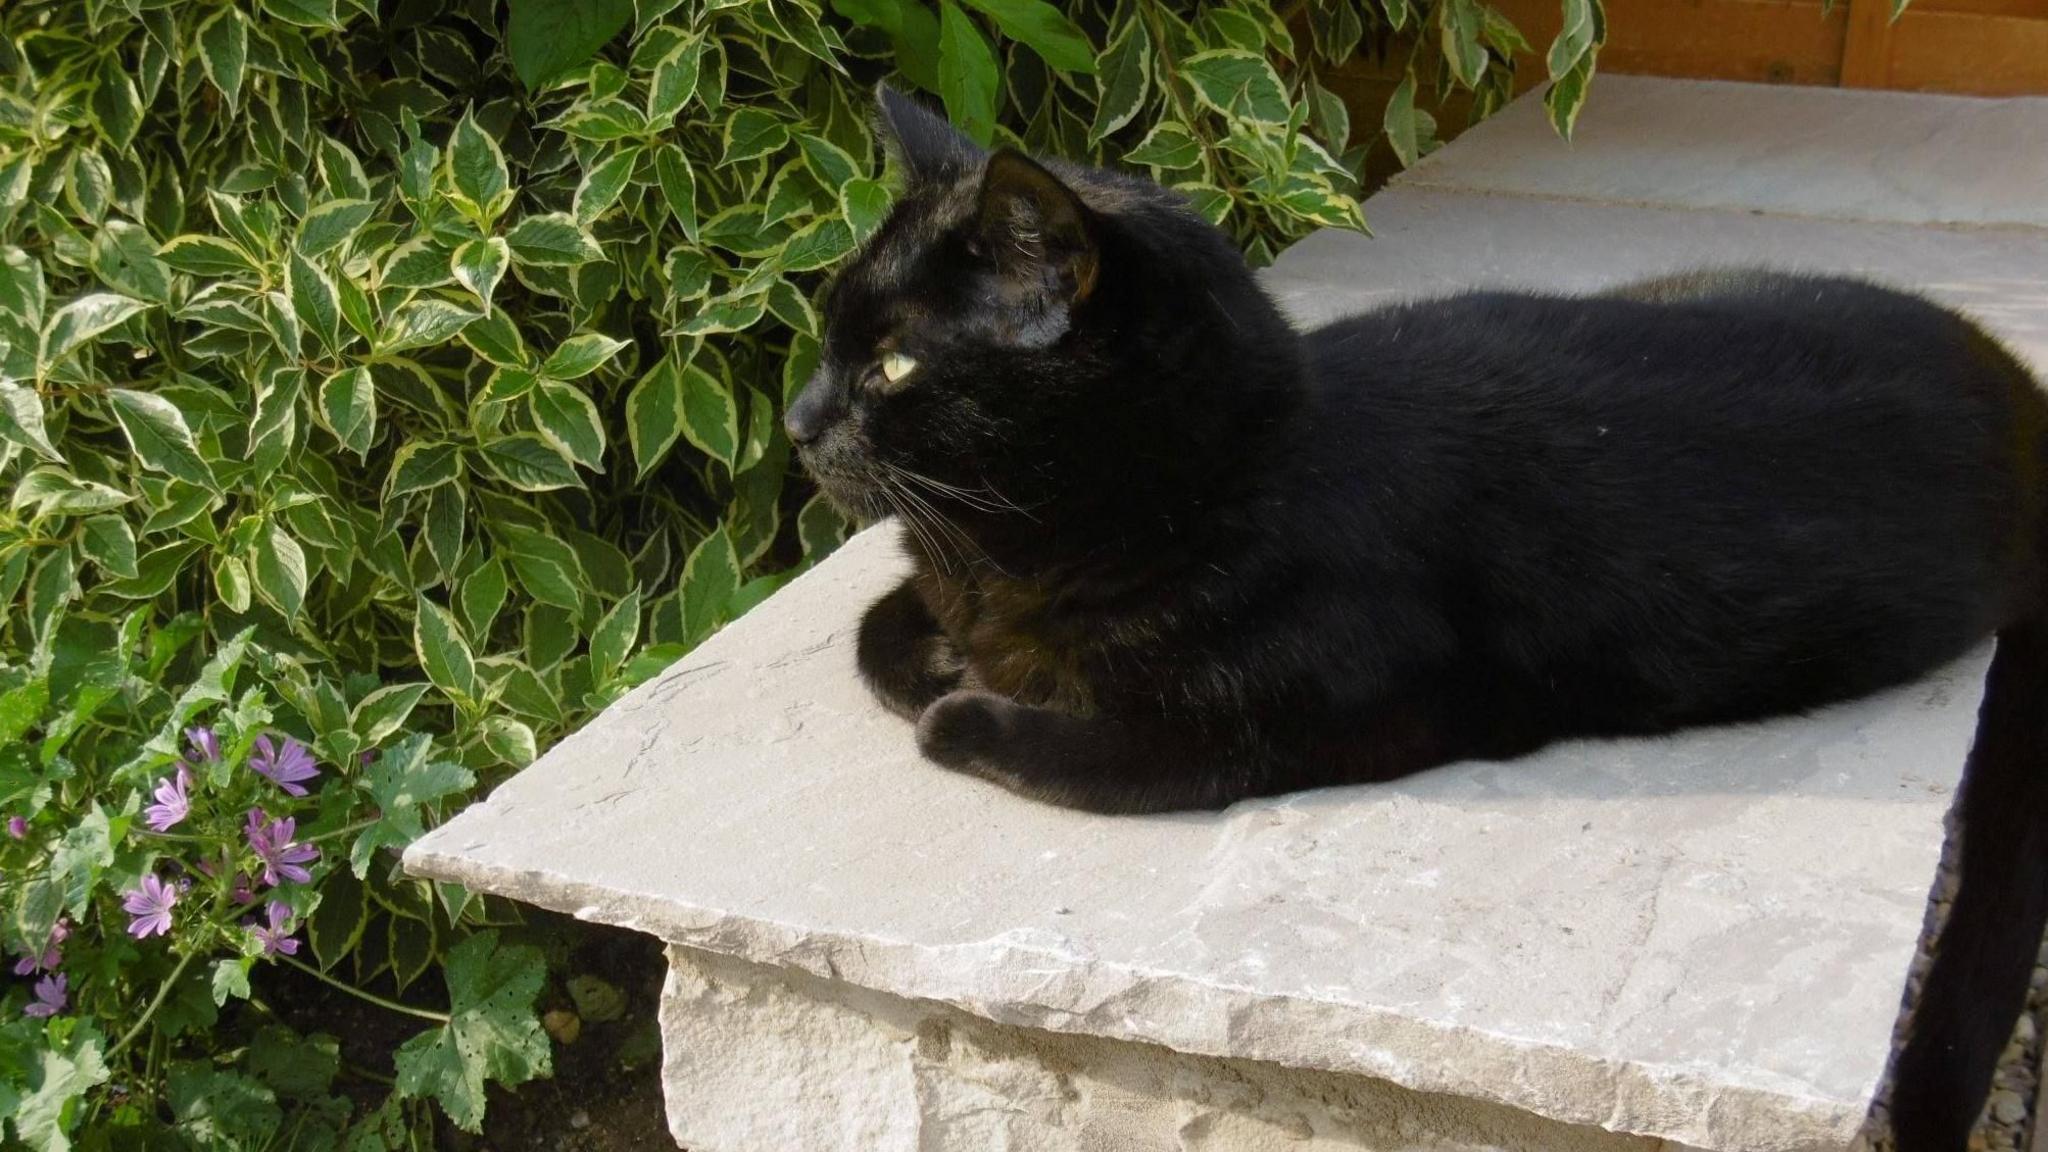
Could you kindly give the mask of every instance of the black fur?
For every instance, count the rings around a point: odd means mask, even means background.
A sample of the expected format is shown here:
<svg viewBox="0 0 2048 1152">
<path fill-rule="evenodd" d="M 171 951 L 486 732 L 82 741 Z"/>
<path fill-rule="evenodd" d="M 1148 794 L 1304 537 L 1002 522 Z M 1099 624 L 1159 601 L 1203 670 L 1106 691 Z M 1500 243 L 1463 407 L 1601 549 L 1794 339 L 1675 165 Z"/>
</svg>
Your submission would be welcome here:
<svg viewBox="0 0 2048 1152">
<path fill-rule="evenodd" d="M 1397 776 L 1460 758 L 1517 756 L 1564 737 L 1657 733 L 1808 708 L 1911 679 L 2006 627 L 1984 731 L 2010 734 L 1975 760 L 1963 817 L 2001 808 L 1970 840 L 1963 882 L 1991 900 L 2021 868 L 2039 941 L 2044 826 L 2042 629 L 2048 403 L 2015 359 L 1958 315 L 1913 296 L 1846 279 L 1738 271 L 1676 277 L 1583 297 L 1483 291 L 1384 308 L 1301 334 L 1290 329 L 1224 236 L 1150 182 L 1002 153 L 987 159 L 914 103 L 885 95 L 886 118 L 912 180 L 890 220 L 830 293 L 823 362 L 788 417 L 806 465 L 835 502 L 863 517 L 899 513 L 915 539 L 915 574 L 863 622 L 859 664 L 885 704 L 917 721 L 918 744 L 933 761 L 1050 802 L 1113 813 L 1219 806 L 1250 796 Z M 1980 1032 L 2012 1017 L 2011 942 L 1996 961 L 1942 958 L 1928 989 Z M 1925 1056 L 1953 1076 L 1921 1111 L 1902 1081 L 1900 1123 L 1930 1115 L 1921 1149 L 1947 1149 L 1959 1100 L 1982 1100 L 1986 1068 Z M 890 352 L 915 358 L 916 370 L 892 383 L 880 367 Z M 1968 1036 L 1917 1040 L 1918 1050 L 1977 1042 Z"/>
</svg>

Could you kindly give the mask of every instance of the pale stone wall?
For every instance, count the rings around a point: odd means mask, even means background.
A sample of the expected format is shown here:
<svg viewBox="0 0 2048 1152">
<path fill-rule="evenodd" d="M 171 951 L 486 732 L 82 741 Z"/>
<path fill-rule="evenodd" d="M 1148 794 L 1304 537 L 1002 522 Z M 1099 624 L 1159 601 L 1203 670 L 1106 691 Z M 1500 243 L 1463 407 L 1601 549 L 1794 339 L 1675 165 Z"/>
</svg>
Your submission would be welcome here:
<svg viewBox="0 0 2048 1152">
<path fill-rule="evenodd" d="M 1518 1110 L 1452 1096 L 1411 1091 L 1378 1079 L 1290 1069 L 1249 1061 L 1187 1055 L 1162 1047 L 1000 1025 L 961 1010 L 690 948 L 672 947 L 662 1012 L 666 1049 L 664 1081 L 672 1134 L 692 1152 L 1357 1152 L 1685 1152 L 1685 1145 L 1554 1122 Z"/>
</svg>

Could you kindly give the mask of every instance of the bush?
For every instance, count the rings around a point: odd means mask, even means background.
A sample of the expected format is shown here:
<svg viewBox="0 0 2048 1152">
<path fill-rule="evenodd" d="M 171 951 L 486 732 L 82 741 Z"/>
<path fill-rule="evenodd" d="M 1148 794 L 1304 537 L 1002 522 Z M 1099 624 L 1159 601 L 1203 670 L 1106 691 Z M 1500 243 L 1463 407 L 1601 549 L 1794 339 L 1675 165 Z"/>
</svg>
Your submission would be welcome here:
<svg viewBox="0 0 2048 1152">
<path fill-rule="evenodd" d="M 12 492 L 0 522 L 0 906 L 18 974 L 0 995 L 0 1117 L 29 1148 L 385 1148 L 431 1139 L 431 1100 L 463 1128 L 480 1124 L 485 1086 L 546 1075 L 551 1051 L 532 1007 L 548 971 L 509 907 L 401 876 L 395 853 L 426 827 L 833 549 L 847 527 L 793 475 L 777 412 L 816 359 L 820 278 L 883 218 L 891 187 L 868 127 L 869 85 L 886 72 L 937 94 L 968 132 L 1044 151 L 1149 167 L 1263 258 L 1316 226 L 1356 227 L 1365 141 L 1317 71 L 1395 33 L 1420 33 L 1423 50 L 1384 118 L 1390 146 L 1408 160 L 1431 145 L 1415 86 L 1473 88 L 1483 112 L 1505 98 L 1517 33 L 1477 0 L 1319 0 L 1278 13 L 1255 3 L 1050 5 L 1032 0 L 749 0 L 512 0 L 262 0 L 258 3 L 13 0 L 0 20 L 0 470 Z M 254 1007 L 281 964 L 427 1024 L 394 1054 L 388 1100 L 340 1093 L 333 1038 L 295 1034 Z M 1553 113 L 1568 126 L 1601 38 L 1597 0 L 1564 0 L 1573 19 L 1551 53 Z"/>
</svg>

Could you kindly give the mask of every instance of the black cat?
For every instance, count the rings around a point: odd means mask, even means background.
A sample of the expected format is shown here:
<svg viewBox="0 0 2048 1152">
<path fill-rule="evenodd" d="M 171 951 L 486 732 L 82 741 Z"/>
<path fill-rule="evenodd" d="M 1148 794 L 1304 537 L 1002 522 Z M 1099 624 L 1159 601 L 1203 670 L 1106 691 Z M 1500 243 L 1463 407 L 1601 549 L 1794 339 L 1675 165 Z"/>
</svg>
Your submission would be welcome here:
<svg viewBox="0 0 2048 1152">
<path fill-rule="evenodd" d="M 914 575 L 870 610 L 859 634 L 859 667 L 885 706 L 916 720 L 919 747 L 935 762 L 1052 803 L 1114 813 L 1214 807 L 1252 796 L 1394 777 L 1457 759 L 1515 757 L 1565 737 L 1654 733 L 1805 709 L 1911 679 L 2003 629 L 1964 794 L 1965 862 L 1950 938 L 1930 977 L 1914 1046 L 1900 1062 L 1895 1114 L 1905 1152 L 1960 1147 L 2019 999 L 2048 908 L 2048 595 L 2048 403 L 2018 361 L 1967 320 L 1921 299 L 1852 280 L 1748 271 L 1678 276 L 1584 297 L 1482 291 L 1387 307 L 1303 333 L 1289 327 L 1227 239 L 1172 193 L 1134 177 L 979 149 L 913 102 L 884 90 L 884 120 L 909 181 L 890 219 L 829 292 L 822 363 L 786 417 L 807 468 L 834 501 L 859 517 L 898 514 L 913 538 Z"/>
</svg>

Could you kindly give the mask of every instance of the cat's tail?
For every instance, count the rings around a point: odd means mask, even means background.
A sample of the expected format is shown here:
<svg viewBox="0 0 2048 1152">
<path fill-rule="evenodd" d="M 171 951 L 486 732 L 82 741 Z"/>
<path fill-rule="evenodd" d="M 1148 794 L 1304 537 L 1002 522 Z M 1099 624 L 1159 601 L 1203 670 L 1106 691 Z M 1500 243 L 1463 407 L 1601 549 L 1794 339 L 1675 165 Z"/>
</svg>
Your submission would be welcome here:
<svg viewBox="0 0 2048 1152">
<path fill-rule="evenodd" d="M 1962 1152 L 1989 1093 L 2000 1054 L 2026 1001 L 2032 971 L 2048 922 L 2048 512 L 2048 432 L 2040 432 L 2041 468 L 2034 473 L 2042 501 L 2031 511 L 2040 531 L 2039 576 L 2043 589 L 2028 617 L 2000 631 L 1958 800 L 1959 884 L 1920 997 L 1905 1047 L 1894 1064 L 1892 1116 L 1897 1152 Z M 2039 419 L 2039 401 L 2022 409 Z"/>
</svg>

